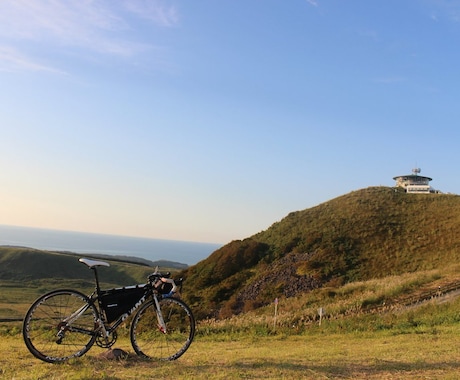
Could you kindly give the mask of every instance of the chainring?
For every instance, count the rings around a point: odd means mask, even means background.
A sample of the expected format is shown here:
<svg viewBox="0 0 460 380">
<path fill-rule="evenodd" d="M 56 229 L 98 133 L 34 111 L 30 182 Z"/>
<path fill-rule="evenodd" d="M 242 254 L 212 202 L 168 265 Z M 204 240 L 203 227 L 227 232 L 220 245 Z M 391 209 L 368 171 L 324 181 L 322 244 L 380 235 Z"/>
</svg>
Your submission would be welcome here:
<svg viewBox="0 0 460 380">
<path fill-rule="evenodd" d="M 96 345 L 102 348 L 109 348 L 113 346 L 117 340 L 117 335 L 116 331 L 114 331 L 111 333 L 106 337 L 104 337 L 100 335 L 96 338 Z"/>
</svg>

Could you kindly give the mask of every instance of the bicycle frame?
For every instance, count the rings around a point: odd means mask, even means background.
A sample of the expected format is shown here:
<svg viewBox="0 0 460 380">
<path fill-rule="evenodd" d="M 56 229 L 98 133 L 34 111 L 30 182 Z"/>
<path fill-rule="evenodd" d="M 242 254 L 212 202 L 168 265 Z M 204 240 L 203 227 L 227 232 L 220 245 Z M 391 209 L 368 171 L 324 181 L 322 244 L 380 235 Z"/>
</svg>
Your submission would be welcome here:
<svg viewBox="0 0 460 380">
<path fill-rule="evenodd" d="M 96 266 L 90 267 L 94 272 L 96 287 L 94 292 L 89 297 L 91 304 L 95 305 L 97 300 L 97 307 L 99 314 L 99 321 L 96 321 L 105 334 L 104 338 L 106 338 L 113 332 L 128 318 L 145 302 L 149 296 L 152 296 L 153 302 L 154 304 L 158 322 L 158 326 L 161 332 L 165 334 L 167 333 L 167 328 L 160 307 L 158 293 L 150 283 L 142 285 L 147 289 L 144 293 L 134 305 L 127 311 L 121 315 L 111 324 L 107 325 L 105 318 L 105 309 L 101 302 L 103 290 L 101 290 Z M 70 322 L 74 321 L 88 309 L 89 305 L 82 307 L 82 310 L 78 310 L 68 318 Z M 167 283 L 171 279 L 165 279 L 161 279 Z M 129 289 L 132 287 L 127 287 L 119 289 Z M 164 297 L 162 294 L 160 299 Z"/>
<path fill-rule="evenodd" d="M 96 286 L 95 291 L 88 297 L 89 303 L 84 305 L 62 321 L 62 325 L 57 335 L 58 338 L 57 343 L 59 343 L 63 340 L 66 330 L 82 333 L 89 335 L 97 335 L 102 330 L 103 334 L 102 338 L 106 341 L 106 345 L 108 345 L 108 337 L 147 300 L 148 296 L 152 296 L 154 306 L 156 312 L 159 330 L 166 335 L 167 329 L 161 310 L 157 293 L 153 288 L 151 284 L 144 284 L 145 292 L 135 303 L 132 307 L 118 317 L 113 323 L 109 324 L 107 322 L 105 316 L 106 311 L 102 302 L 102 297 L 104 290 L 101 290 L 96 267 L 90 267 L 94 271 Z M 86 312 L 91 305 L 94 305 L 98 311 L 98 320 L 94 321 L 99 325 L 99 330 L 93 331 L 88 331 L 71 325 Z M 127 287 L 114 290 L 121 290 L 121 292 L 129 289 L 133 287 Z"/>
<path fill-rule="evenodd" d="M 160 308 L 158 294 L 153 290 L 149 284 L 146 284 L 147 289 L 143 295 L 139 299 L 131 308 L 121 315 L 111 324 L 107 325 L 104 316 L 105 311 L 103 306 L 101 302 L 101 291 L 99 291 L 99 295 L 96 297 L 93 296 L 98 292 L 94 292 L 90 299 L 92 304 L 98 303 L 98 309 L 100 316 L 101 321 L 108 334 L 114 331 L 128 318 L 145 302 L 149 296 L 152 296 L 154 303 L 159 325 L 163 332 L 166 333 L 166 326 Z M 79 315 L 83 314 L 86 309 L 90 306 L 88 304 L 83 310 L 79 311 Z"/>
</svg>

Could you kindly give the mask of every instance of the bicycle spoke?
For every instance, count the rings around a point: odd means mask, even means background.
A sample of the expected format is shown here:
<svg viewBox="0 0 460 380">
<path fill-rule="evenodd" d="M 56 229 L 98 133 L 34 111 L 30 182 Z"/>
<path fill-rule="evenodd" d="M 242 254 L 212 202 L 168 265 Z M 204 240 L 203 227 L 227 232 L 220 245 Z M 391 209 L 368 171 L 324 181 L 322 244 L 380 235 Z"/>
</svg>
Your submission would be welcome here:
<svg viewBox="0 0 460 380">
<path fill-rule="evenodd" d="M 67 290 L 59 290 L 47 294 L 38 299 L 31 307 L 25 317 L 23 329 L 23 334 L 26 345 L 33 355 L 42 360 L 50 362 L 57 362 L 83 355 L 93 344 L 96 337 L 94 332 L 97 313 L 93 305 L 87 304 L 87 298 L 79 292 Z M 64 321 L 80 309 L 81 311 L 68 322 Z"/>
<path fill-rule="evenodd" d="M 131 328 L 131 339 L 133 347 L 138 355 L 146 356 L 153 359 L 166 360 L 174 360 L 181 356 L 189 347 L 193 339 L 195 331 L 195 324 L 193 316 L 190 310 L 182 301 L 172 298 L 161 299 L 160 306 L 166 329 L 166 333 L 158 323 L 157 314 L 153 302 L 144 305 L 138 312 L 133 320 Z"/>
</svg>

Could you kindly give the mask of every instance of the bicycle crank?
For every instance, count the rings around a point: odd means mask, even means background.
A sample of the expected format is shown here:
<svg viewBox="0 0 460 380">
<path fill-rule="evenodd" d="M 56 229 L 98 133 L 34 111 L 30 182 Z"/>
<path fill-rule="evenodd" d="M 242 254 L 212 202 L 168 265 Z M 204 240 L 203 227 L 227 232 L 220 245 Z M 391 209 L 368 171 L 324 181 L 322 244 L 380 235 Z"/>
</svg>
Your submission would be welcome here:
<svg viewBox="0 0 460 380">
<path fill-rule="evenodd" d="M 96 345 L 102 348 L 109 348 L 114 345 L 117 340 L 117 335 L 116 331 L 114 331 L 109 334 L 110 335 L 104 336 L 98 335 L 96 339 Z"/>
</svg>

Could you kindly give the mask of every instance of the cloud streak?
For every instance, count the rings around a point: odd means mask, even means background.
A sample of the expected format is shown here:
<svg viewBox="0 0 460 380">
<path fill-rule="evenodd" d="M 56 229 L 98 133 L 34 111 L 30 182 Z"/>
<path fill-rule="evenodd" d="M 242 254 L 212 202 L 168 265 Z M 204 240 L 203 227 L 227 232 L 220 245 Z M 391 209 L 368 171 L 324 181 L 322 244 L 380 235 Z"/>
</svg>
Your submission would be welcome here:
<svg viewBox="0 0 460 380">
<path fill-rule="evenodd" d="M 3 63 L 2 67 L 13 67 L 16 63 L 17 68 L 39 70 L 41 66 L 26 58 L 28 54 L 25 45 L 55 49 L 79 48 L 87 53 L 100 54 L 123 57 L 129 57 L 152 48 L 152 42 L 146 40 L 136 29 L 136 23 L 141 19 L 148 23 L 150 28 L 168 28 L 176 26 L 179 21 L 178 13 L 174 7 L 167 5 L 164 1 L 152 0 L 68 0 L 64 2 L 59 0 L 1 0 L 0 5 L 0 44 L 4 46 L 0 51 L 0 59 Z M 41 67 L 46 70 L 46 65 Z"/>
<path fill-rule="evenodd" d="M 306 0 L 307 3 L 313 6 L 317 7 L 318 5 L 317 1 L 315 0 Z"/>
<path fill-rule="evenodd" d="M 39 63 L 36 59 L 27 56 L 22 53 L 16 49 L 12 48 L 8 46 L 0 46 L 0 71 L 7 72 L 14 72 L 19 70 L 23 71 L 46 72 L 57 74 L 67 74 L 64 72 L 56 68 Z"/>
<path fill-rule="evenodd" d="M 179 16 L 176 8 L 172 6 L 168 6 L 157 1 L 145 0 L 132 1 L 130 0 L 124 0 L 122 4 L 125 9 L 140 18 L 143 18 L 152 21 L 156 24 L 160 26 L 167 27 L 173 27 L 177 25 L 179 21 Z"/>
<path fill-rule="evenodd" d="M 435 22 L 439 22 L 445 19 L 451 22 L 458 23 L 460 22 L 460 1 L 456 0 L 451 1 L 445 0 L 432 0 L 428 3 L 432 9 L 429 12 L 429 16 L 431 20 Z"/>
</svg>

